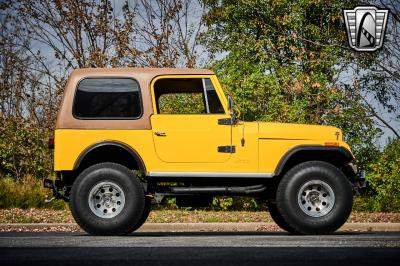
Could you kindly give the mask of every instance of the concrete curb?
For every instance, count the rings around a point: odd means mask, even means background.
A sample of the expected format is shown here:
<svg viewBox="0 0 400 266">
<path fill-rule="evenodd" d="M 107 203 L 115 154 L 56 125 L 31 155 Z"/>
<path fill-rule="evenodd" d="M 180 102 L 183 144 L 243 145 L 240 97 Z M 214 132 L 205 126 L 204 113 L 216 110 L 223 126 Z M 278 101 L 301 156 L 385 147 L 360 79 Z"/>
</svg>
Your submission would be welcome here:
<svg viewBox="0 0 400 266">
<path fill-rule="evenodd" d="M 241 232 L 264 231 L 282 231 L 275 223 L 145 223 L 137 232 L 211 232 L 215 231 L 220 232 Z M 0 232 L 11 231 L 15 232 L 17 231 L 26 232 L 55 231 L 59 232 L 68 231 L 81 231 L 78 225 L 73 223 L 63 223 L 59 224 L 55 223 L 16 223 L 12 224 L 0 224 Z M 338 231 L 386 232 L 400 232 L 400 223 L 345 223 Z"/>
</svg>

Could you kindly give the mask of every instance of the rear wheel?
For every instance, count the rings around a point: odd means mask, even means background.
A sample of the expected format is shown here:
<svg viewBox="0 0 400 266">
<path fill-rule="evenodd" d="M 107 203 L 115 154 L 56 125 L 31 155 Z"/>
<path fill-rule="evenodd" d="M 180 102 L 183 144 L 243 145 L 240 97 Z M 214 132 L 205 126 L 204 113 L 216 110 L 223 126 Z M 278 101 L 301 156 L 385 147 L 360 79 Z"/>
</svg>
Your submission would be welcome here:
<svg viewBox="0 0 400 266">
<path fill-rule="evenodd" d="M 137 224 L 135 226 L 133 230 L 134 231 L 135 231 L 141 227 L 146 221 L 151 211 L 151 199 L 147 198 L 145 200 L 145 204 L 144 209 L 142 213 L 141 217 Z"/>
<path fill-rule="evenodd" d="M 329 163 L 318 161 L 310 161 L 298 165 L 294 167 L 285 174 L 278 186 L 276 197 L 276 203 L 277 209 L 285 223 L 296 232 L 302 234 L 325 234 L 332 233 L 343 225 L 349 216 L 351 211 L 353 198 L 351 185 L 344 174 L 337 168 Z"/>
<path fill-rule="evenodd" d="M 123 235 L 131 232 L 137 228 L 136 225 L 141 221 L 145 203 L 144 190 L 139 180 L 131 170 L 121 165 L 113 163 L 101 163 L 92 166 L 83 171 L 75 181 L 72 187 L 70 198 L 70 209 L 75 220 L 82 229 L 91 234 L 98 235 Z"/>
</svg>

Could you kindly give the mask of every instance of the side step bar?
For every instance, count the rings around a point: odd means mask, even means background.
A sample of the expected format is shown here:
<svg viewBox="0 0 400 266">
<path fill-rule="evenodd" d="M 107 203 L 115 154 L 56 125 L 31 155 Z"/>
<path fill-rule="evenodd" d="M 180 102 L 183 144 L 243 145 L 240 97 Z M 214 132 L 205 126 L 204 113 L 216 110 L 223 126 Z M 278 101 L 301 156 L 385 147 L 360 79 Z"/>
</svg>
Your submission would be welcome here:
<svg viewBox="0 0 400 266">
<path fill-rule="evenodd" d="M 212 187 L 207 186 L 201 187 L 171 187 L 170 190 L 172 194 L 195 195 L 209 194 L 216 195 L 244 195 L 255 194 L 260 193 L 266 190 L 265 186 L 261 184 L 257 185 L 240 187 L 220 187 L 222 186 Z"/>
</svg>

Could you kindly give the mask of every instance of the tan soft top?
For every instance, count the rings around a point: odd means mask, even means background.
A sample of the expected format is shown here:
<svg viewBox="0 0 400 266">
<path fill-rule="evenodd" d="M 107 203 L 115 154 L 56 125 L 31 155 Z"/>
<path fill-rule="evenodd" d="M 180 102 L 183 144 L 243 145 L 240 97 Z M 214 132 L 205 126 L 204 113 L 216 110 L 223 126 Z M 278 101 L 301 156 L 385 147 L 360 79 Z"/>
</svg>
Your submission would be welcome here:
<svg viewBox="0 0 400 266">
<path fill-rule="evenodd" d="M 85 68 L 81 69 L 77 69 L 72 72 L 65 87 L 64 94 L 60 109 L 57 116 L 56 129 L 151 129 L 149 117 L 153 112 L 150 89 L 150 83 L 155 77 L 165 75 L 214 75 L 214 72 L 206 69 L 188 69 L 166 68 Z M 80 80 L 81 80 L 87 77 L 128 77 L 136 79 L 139 83 L 141 90 L 141 94 L 143 106 L 143 113 L 142 117 L 136 120 L 86 120 L 76 119 L 72 114 L 72 106 L 76 87 Z"/>
<path fill-rule="evenodd" d="M 213 71 L 205 69 L 200 69 L 178 68 L 83 68 L 74 70 L 71 74 L 70 78 L 76 75 L 80 75 L 81 77 L 92 76 L 112 76 L 116 75 L 118 76 L 122 74 L 128 74 L 137 76 L 140 75 L 147 75 L 152 77 L 151 79 L 157 76 L 162 75 L 196 75 L 213 75 L 214 73 Z"/>
</svg>

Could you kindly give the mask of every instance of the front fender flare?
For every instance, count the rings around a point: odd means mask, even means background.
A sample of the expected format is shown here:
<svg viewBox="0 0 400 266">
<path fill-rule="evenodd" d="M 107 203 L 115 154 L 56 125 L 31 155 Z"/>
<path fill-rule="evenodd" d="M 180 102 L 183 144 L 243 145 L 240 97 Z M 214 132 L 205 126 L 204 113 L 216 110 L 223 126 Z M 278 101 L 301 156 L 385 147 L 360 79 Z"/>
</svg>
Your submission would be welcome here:
<svg viewBox="0 0 400 266">
<path fill-rule="evenodd" d="M 340 156 L 340 160 L 344 163 L 343 164 L 349 163 L 354 160 L 354 157 L 351 152 L 347 149 L 343 147 L 324 146 L 312 145 L 300 145 L 295 147 L 294 147 L 287 151 L 283 157 L 280 160 L 277 166 L 274 171 L 275 175 L 280 175 L 283 171 L 287 162 L 297 154 L 297 153 L 302 152 L 314 152 L 319 153 L 317 152 L 329 153 L 333 155 L 335 154 L 339 156 Z"/>
</svg>

